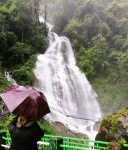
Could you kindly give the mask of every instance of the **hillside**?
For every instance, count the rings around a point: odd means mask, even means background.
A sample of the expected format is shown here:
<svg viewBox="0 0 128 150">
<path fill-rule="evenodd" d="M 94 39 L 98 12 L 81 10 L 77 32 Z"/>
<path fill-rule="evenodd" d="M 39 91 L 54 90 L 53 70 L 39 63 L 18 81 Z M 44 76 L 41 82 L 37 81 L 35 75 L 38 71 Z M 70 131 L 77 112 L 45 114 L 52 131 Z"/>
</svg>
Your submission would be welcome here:
<svg viewBox="0 0 128 150">
<path fill-rule="evenodd" d="M 92 85 L 94 89 L 99 95 L 99 101 L 101 105 L 102 110 L 104 114 L 110 114 L 118 110 L 127 106 L 128 104 L 128 94 L 127 96 L 128 90 L 128 57 L 128 4 L 127 0 L 122 1 L 122 0 L 115 1 L 113 0 L 76 0 L 75 2 L 72 0 L 69 3 L 65 0 L 62 4 L 61 2 L 63 1 L 59 1 L 61 9 L 56 9 L 59 10 L 55 13 L 54 24 L 54 31 L 61 35 L 67 36 L 70 40 L 75 51 L 76 61 L 77 59 L 77 64 L 80 68 L 85 74 Z"/>
<path fill-rule="evenodd" d="M 66 1 L 68 0 L 58 0 L 53 2 L 55 8 L 53 14 L 51 11 L 54 9 L 46 9 L 44 14 L 46 20 L 50 20 L 47 15 L 52 13 L 52 23 L 54 23 L 54 27 L 53 31 L 61 35 L 68 37 L 72 44 L 75 54 L 78 66 L 87 77 L 94 89 L 98 94 L 102 111 L 104 115 L 110 114 L 128 106 L 128 36 L 128 4 L 127 0 L 120 0 L 116 1 L 112 0 L 74 0 Z M 37 54 L 43 54 L 48 46 L 48 41 L 47 37 L 48 33 L 48 29 L 45 23 L 39 23 L 40 7 L 41 6 L 46 8 L 51 7 L 51 2 L 43 4 L 37 5 L 33 6 L 34 0 L 30 1 L 22 0 L 5 0 L 0 2 L 0 72 L 0 93 L 13 83 L 7 81 L 4 76 L 4 71 L 8 71 L 17 82 L 18 84 L 25 85 L 33 85 L 35 78 L 33 71 L 37 58 Z"/>
</svg>

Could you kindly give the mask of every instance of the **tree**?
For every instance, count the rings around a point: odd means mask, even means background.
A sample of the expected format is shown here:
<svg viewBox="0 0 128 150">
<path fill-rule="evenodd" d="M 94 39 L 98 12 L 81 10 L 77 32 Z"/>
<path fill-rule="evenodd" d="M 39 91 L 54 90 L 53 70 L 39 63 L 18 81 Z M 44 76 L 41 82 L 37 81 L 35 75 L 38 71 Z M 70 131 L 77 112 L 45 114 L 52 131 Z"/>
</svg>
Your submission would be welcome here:
<svg viewBox="0 0 128 150">
<path fill-rule="evenodd" d="M 33 48 L 29 45 L 23 43 L 17 42 L 16 44 L 8 49 L 9 50 L 5 52 L 3 57 L 4 65 L 9 68 L 13 66 L 13 68 L 16 64 L 18 67 L 19 63 L 21 66 L 21 64 L 23 65 L 26 61 L 27 60 L 28 60 L 33 53 Z"/>
<path fill-rule="evenodd" d="M 108 70 L 107 71 L 108 64 L 107 60 L 107 56 L 106 53 L 107 55 L 108 45 L 106 39 L 100 34 L 98 35 L 96 37 L 92 38 L 91 45 L 93 45 L 88 48 L 89 49 L 83 49 L 85 48 L 81 47 L 78 53 L 79 59 L 79 65 L 82 71 L 85 72 L 85 73 L 89 79 L 96 75 L 96 74 L 100 74 L 104 75 L 106 74 Z"/>
<path fill-rule="evenodd" d="M 87 16 L 85 15 L 94 15 L 96 12 L 95 6 L 93 1 L 91 0 L 90 0 L 86 2 L 85 1 L 82 3 L 81 4 L 81 10 L 79 14 L 79 19 L 81 20 L 85 20 L 83 19 Z"/>
<path fill-rule="evenodd" d="M 103 35 L 103 36 L 107 38 L 111 36 L 112 32 L 108 25 L 104 22 L 100 24 L 99 33 Z"/>
<path fill-rule="evenodd" d="M 54 31 L 59 34 L 61 33 L 61 35 L 66 25 L 68 24 L 65 16 L 63 12 L 62 11 L 58 13 L 55 15 L 55 22 L 54 27 Z"/>
<path fill-rule="evenodd" d="M 85 37 L 87 37 L 88 41 L 88 42 L 95 36 L 99 33 L 101 20 L 100 19 L 98 16 L 99 15 L 86 15 L 86 16 L 83 22 L 83 27 L 82 27 L 84 31 L 83 33 L 86 33 Z"/>
<path fill-rule="evenodd" d="M 123 45 L 125 41 L 125 39 L 122 39 L 124 38 L 120 35 L 115 35 L 112 39 L 113 43 L 113 47 L 115 47 L 119 52 L 119 50 L 123 50 Z"/>
<path fill-rule="evenodd" d="M 118 34 L 118 31 L 116 27 L 117 23 L 117 19 L 112 13 L 108 13 L 106 18 L 106 22 L 109 26 L 109 27 L 113 33 L 114 34 Z"/>
<path fill-rule="evenodd" d="M 5 8 L 4 10 L 0 10 L 1 11 L 0 16 L 0 42 L 1 42 L 0 49 L 0 62 L 3 66 L 8 68 L 13 67 L 17 67 L 17 66 L 25 63 L 29 58 L 32 54 L 39 52 L 39 51 L 43 53 L 45 50 L 47 46 L 47 40 L 46 35 L 47 37 L 47 31 L 48 31 L 46 27 L 47 26 L 42 23 L 38 23 L 32 18 L 33 16 L 31 12 L 31 8 L 28 6 L 31 6 L 30 1 L 28 2 L 24 1 L 26 0 L 20 1 L 16 1 L 12 4 L 17 7 L 12 7 L 10 1 L 11 0 L 7 0 L 7 5 L 5 2 Z M 39 33 L 37 35 L 37 31 L 38 29 Z"/>
<path fill-rule="evenodd" d="M 39 15 L 43 17 L 45 22 L 50 22 L 50 20 L 54 19 L 52 17 L 54 16 L 56 9 L 55 11 L 55 7 L 54 2 L 55 4 L 57 0 L 40 0 L 39 5 L 40 3 L 39 11 Z"/>
<path fill-rule="evenodd" d="M 118 19 L 117 26 L 116 26 L 119 32 L 118 31 L 119 35 L 122 35 L 123 38 L 126 38 L 128 34 L 128 19 L 126 18 L 120 18 L 122 19 Z"/>
<path fill-rule="evenodd" d="M 70 23 L 70 22 L 73 17 L 73 15 L 75 11 L 75 5 L 74 1 L 70 0 L 63 0 L 63 10 L 66 17 L 68 23 Z"/>
<path fill-rule="evenodd" d="M 78 64 L 81 69 L 86 75 L 90 80 L 96 73 L 93 65 L 92 56 L 92 49 L 91 48 L 89 49 L 83 49 L 85 48 L 81 46 L 79 52 L 78 51 L 79 56 L 78 54 L 79 59 L 79 63 Z"/>
<path fill-rule="evenodd" d="M 4 64 L 6 59 L 8 59 L 8 57 L 7 53 L 9 49 L 9 47 L 13 46 L 17 40 L 17 36 L 12 32 L 8 30 L 10 29 L 9 26 L 9 19 L 10 21 L 9 13 L 5 11 L 1 11 L 0 18 L 1 18 L 0 21 L 0 44 L 1 42 L 0 47 L 0 63 L 3 67 L 3 63 Z"/>
<path fill-rule="evenodd" d="M 63 33 L 70 38 L 71 42 L 73 39 L 79 39 L 80 33 L 80 31 L 81 25 L 77 19 L 72 19 L 70 23 L 64 28 Z"/>
<path fill-rule="evenodd" d="M 115 68 L 116 68 L 118 75 L 118 79 L 122 79 L 125 80 L 125 77 L 127 81 L 128 75 L 127 77 L 128 69 L 128 64 L 127 66 L 128 62 L 128 51 L 124 52 L 116 51 L 112 51 L 109 55 L 109 59 L 114 67 Z"/>
<path fill-rule="evenodd" d="M 33 21 L 32 16 L 33 18 L 31 11 L 31 6 L 30 2 L 26 2 L 25 0 L 19 1 L 21 0 L 18 0 L 15 5 L 17 6 L 13 8 L 15 9 L 11 12 L 11 16 L 13 19 L 11 23 L 13 24 L 10 24 L 14 27 L 12 28 L 11 28 L 16 35 L 17 33 L 18 39 L 22 42 L 24 42 L 24 39 L 26 35 L 30 29 L 32 25 Z"/>
<path fill-rule="evenodd" d="M 19 69 L 13 71 L 12 76 L 17 82 L 18 84 L 23 85 L 32 85 L 32 84 L 34 80 L 34 75 L 33 68 L 35 67 L 35 63 L 37 59 L 38 58 L 34 55 L 32 55 L 27 62 L 28 63 L 26 63 Z"/>
<path fill-rule="evenodd" d="M 128 49 L 128 35 L 124 43 L 123 47 L 126 51 Z"/>
<path fill-rule="evenodd" d="M 107 54 L 106 56 L 108 49 L 108 44 L 105 38 L 100 34 L 95 37 L 93 37 L 91 43 L 92 43 L 91 50 L 91 55 L 92 53 L 91 58 L 93 62 L 93 65 L 97 73 L 101 73 L 105 74 L 103 73 L 107 72 L 107 65 L 108 67 L 107 58 Z"/>
</svg>

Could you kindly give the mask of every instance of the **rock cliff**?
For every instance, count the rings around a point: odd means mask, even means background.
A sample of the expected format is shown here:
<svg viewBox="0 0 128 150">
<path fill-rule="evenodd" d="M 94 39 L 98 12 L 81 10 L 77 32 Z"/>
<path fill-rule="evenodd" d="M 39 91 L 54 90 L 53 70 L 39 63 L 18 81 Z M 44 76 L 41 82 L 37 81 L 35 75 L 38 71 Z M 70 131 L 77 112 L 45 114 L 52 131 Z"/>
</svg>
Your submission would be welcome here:
<svg viewBox="0 0 128 150">
<path fill-rule="evenodd" d="M 128 143 L 128 108 L 125 108 L 121 110 L 108 116 L 105 116 L 101 122 L 99 130 L 97 135 L 96 136 L 95 140 L 101 141 L 114 142 L 112 141 L 120 143 L 122 145 L 121 150 L 127 150 L 128 148 L 123 147 L 123 143 L 124 144 Z"/>
</svg>

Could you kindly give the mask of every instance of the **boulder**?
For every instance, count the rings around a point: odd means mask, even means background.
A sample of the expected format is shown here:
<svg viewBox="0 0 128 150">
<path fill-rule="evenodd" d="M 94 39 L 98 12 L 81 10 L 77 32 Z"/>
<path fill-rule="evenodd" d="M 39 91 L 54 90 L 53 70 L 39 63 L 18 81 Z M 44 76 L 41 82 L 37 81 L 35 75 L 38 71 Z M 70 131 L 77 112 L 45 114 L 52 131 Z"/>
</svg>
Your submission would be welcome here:
<svg viewBox="0 0 128 150">
<path fill-rule="evenodd" d="M 109 142 L 107 146 L 107 150 L 120 150 L 121 148 L 121 144 L 117 142 Z"/>
<path fill-rule="evenodd" d="M 123 144 L 127 144 L 128 142 L 128 108 L 125 108 L 121 110 L 108 116 L 104 116 L 100 124 L 100 127 L 95 139 L 95 140 L 99 141 L 114 142 L 119 142 L 117 143 L 121 144 L 121 150 L 127 150 L 128 148 L 124 147 Z"/>
</svg>

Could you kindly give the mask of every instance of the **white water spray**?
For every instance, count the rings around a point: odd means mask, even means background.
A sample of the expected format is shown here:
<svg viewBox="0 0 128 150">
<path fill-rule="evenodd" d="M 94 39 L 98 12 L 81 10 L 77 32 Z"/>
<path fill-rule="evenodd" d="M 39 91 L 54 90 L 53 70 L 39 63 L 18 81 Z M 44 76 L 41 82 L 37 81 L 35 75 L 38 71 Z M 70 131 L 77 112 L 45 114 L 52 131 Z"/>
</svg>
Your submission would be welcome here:
<svg viewBox="0 0 128 150">
<path fill-rule="evenodd" d="M 36 66 L 34 70 L 34 72 L 36 79 L 34 86 L 45 94 L 47 98 L 51 111 L 51 113 L 47 115 L 46 114 L 46 118 L 52 121 L 57 121 L 61 122 L 70 129 L 75 132 L 78 132 L 83 133 L 88 135 L 90 139 L 94 139 L 97 132 L 96 133 L 93 129 L 94 124 L 102 118 L 101 113 L 101 111 L 99 105 L 97 101 L 97 95 L 94 90 L 93 90 L 86 77 L 80 70 L 76 65 L 76 63 L 70 41 L 65 37 L 60 37 L 56 34 L 51 32 L 50 31 L 48 36 L 49 40 L 49 46 L 45 54 L 40 54 L 37 59 Z"/>
<path fill-rule="evenodd" d="M 10 72 L 5 71 L 4 74 L 4 75 L 7 80 L 8 81 L 12 82 L 13 85 L 17 85 L 16 81 L 15 81 L 9 73 Z"/>
</svg>

